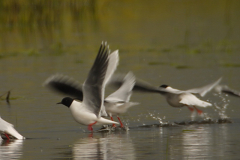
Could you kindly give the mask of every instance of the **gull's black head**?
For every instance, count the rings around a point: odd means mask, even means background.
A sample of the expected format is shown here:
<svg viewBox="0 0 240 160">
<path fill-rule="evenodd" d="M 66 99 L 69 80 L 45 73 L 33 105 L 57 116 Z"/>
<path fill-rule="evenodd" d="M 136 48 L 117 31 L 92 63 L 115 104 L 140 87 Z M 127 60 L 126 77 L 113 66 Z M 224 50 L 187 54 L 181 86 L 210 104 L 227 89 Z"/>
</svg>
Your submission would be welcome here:
<svg viewBox="0 0 240 160">
<path fill-rule="evenodd" d="M 61 102 L 57 103 L 58 104 L 62 104 L 68 107 L 70 107 L 74 99 L 73 99 L 69 97 L 64 97 L 66 98 L 63 98 Z"/>
<path fill-rule="evenodd" d="M 170 86 L 164 84 L 160 86 L 162 88 L 166 88 Z"/>
</svg>

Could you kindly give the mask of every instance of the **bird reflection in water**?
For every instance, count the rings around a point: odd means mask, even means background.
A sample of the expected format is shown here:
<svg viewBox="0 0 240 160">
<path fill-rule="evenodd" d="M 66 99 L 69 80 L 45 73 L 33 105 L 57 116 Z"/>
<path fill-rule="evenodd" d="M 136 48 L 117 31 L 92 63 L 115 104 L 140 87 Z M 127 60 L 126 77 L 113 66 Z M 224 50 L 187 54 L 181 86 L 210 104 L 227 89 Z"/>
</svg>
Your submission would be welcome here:
<svg viewBox="0 0 240 160">
<path fill-rule="evenodd" d="M 0 159 L 20 159 L 22 154 L 23 140 L 0 140 L 1 144 L 0 149 Z"/>
<path fill-rule="evenodd" d="M 198 126 L 192 125 L 194 126 L 189 126 L 182 130 L 182 134 L 179 135 L 175 137 L 171 140 L 170 144 L 175 144 L 170 146 L 170 155 L 171 159 L 221 159 L 221 157 L 224 157 L 224 153 L 225 153 L 232 150 L 233 149 L 224 143 L 228 141 L 228 133 L 227 129 L 224 125 L 218 126 L 220 125 L 212 126 Z"/>
<path fill-rule="evenodd" d="M 130 138 L 127 134 L 122 135 L 120 134 L 110 134 L 112 135 L 107 135 L 102 138 L 86 138 L 77 140 L 73 146 L 72 151 L 74 159 L 123 159 L 127 159 L 132 160 L 130 159 L 135 159 L 135 151 L 134 147 Z"/>
</svg>

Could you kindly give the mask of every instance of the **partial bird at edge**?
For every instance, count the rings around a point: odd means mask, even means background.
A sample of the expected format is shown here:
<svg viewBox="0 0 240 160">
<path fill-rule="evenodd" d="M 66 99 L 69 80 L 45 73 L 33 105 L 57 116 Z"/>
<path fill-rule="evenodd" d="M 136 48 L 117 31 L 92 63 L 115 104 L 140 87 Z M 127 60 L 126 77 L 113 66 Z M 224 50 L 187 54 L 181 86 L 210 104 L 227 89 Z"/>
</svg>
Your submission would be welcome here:
<svg viewBox="0 0 240 160">
<path fill-rule="evenodd" d="M 25 139 L 25 137 L 24 137 L 17 131 L 16 130 L 12 124 L 4 120 L 0 117 L 0 125 L 1 137 L 4 139 L 9 139 L 7 140 L 14 139 Z"/>
</svg>

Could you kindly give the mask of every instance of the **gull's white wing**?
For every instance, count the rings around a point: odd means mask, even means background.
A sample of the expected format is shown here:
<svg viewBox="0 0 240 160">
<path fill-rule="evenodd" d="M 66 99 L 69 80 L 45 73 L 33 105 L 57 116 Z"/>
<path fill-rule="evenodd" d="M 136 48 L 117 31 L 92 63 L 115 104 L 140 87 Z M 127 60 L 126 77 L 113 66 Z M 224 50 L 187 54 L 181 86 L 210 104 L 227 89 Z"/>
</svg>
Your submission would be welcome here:
<svg viewBox="0 0 240 160">
<path fill-rule="evenodd" d="M 11 135 L 12 136 L 13 136 L 17 139 L 25 139 L 24 137 L 15 130 L 13 125 L 4 120 L 0 117 L 0 131 Z"/>
<path fill-rule="evenodd" d="M 99 50 L 98 54 L 92 67 L 89 73 L 87 78 L 82 87 L 83 93 L 83 106 L 85 106 L 87 110 L 89 110 L 96 114 L 99 117 L 101 117 L 101 108 L 103 107 L 104 97 L 105 87 L 103 83 L 105 79 L 106 74 L 109 62 L 109 50 L 106 43 L 104 44 L 102 44 Z"/>
<path fill-rule="evenodd" d="M 111 78 L 115 71 L 118 65 L 119 61 L 119 53 L 117 49 L 116 51 L 112 52 L 109 56 L 109 60 L 107 69 L 105 77 L 103 84 L 103 88 L 105 88 L 105 87 Z M 107 116 L 106 109 L 105 111 L 105 106 L 103 105 L 101 109 L 101 115 L 103 116 Z"/>
<path fill-rule="evenodd" d="M 106 85 L 109 81 L 114 73 L 119 63 L 119 53 L 117 49 L 116 51 L 112 52 L 109 56 L 109 60 L 107 70 L 104 81 L 104 83 L 102 84 Z"/>
<path fill-rule="evenodd" d="M 223 78 L 219 78 L 218 80 L 212 83 L 202 87 L 198 88 L 190 89 L 185 91 L 188 92 L 198 94 L 202 96 L 203 97 L 204 96 L 215 87 L 219 84 L 222 79 Z"/>
<path fill-rule="evenodd" d="M 191 94 L 184 94 L 180 96 L 181 100 L 180 99 L 179 103 L 190 106 L 203 107 L 213 106 L 212 105 L 212 104 L 201 100 L 199 99 L 195 96 Z"/>
<path fill-rule="evenodd" d="M 131 72 L 129 72 L 125 77 L 123 81 L 123 83 L 119 89 L 110 95 L 105 99 L 105 101 L 112 102 L 120 102 L 118 101 L 125 102 L 129 102 L 132 92 L 132 90 L 135 84 L 135 77 L 133 73 Z"/>
</svg>

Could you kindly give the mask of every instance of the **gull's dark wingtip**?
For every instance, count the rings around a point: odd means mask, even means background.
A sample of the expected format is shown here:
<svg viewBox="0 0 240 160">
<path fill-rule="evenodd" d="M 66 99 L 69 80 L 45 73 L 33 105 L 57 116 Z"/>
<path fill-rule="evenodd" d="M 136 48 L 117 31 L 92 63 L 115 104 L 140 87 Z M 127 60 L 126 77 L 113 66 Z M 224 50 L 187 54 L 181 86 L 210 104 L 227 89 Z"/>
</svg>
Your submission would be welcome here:
<svg viewBox="0 0 240 160">
<path fill-rule="evenodd" d="M 82 87 L 79 82 L 65 75 L 60 74 L 56 74 L 50 77 L 44 82 L 43 86 L 48 88 L 59 93 L 73 97 L 76 97 L 81 100 L 83 99 Z"/>
</svg>

